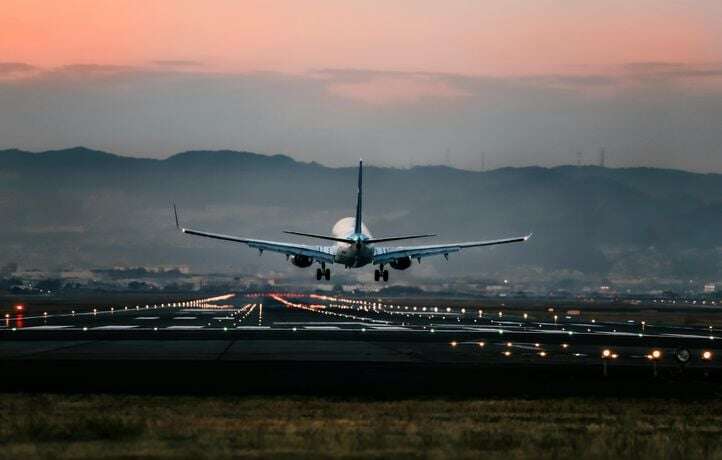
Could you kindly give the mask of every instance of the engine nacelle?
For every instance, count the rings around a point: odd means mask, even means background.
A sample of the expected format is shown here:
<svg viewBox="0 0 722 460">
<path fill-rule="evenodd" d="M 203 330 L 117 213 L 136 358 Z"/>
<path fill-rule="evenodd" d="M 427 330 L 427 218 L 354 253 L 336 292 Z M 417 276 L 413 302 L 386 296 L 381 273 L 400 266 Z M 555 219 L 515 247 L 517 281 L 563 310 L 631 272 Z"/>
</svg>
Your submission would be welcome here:
<svg viewBox="0 0 722 460">
<path fill-rule="evenodd" d="M 301 268 L 305 268 L 310 266 L 315 261 L 310 257 L 302 255 L 295 255 L 290 257 L 290 260 L 293 265 Z"/>
<path fill-rule="evenodd" d="M 403 257 L 405 258 L 401 258 L 393 260 L 389 265 L 393 268 L 399 270 L 404 270 L 410 267 L 411 265 L 411 258 L 409 257 Z"/>
</svg>

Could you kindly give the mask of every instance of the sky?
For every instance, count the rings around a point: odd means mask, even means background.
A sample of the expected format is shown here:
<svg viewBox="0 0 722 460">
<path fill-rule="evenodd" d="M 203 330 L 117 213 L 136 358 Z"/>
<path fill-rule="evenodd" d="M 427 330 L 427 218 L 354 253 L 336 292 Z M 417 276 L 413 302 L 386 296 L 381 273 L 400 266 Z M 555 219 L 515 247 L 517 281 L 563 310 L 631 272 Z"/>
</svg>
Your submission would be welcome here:
<svg viewBox="0 0 722 460">
<path fill-rule="evenodd" d="M 378 165 L 448 164 L 469 169 L 577 163 L 598 163 L 603 148 L 609 166 L 654 166 L 722 173 L 722 3 L 717 0 L 657 1 L 477 0 L 285 0 L 211 0 L 204 2 L 185 0 L 4 0 L 0 20 L 0 148 L 19 148 L 37 151 L 82 145 L 127 155 L 163 158 L 180 151 L 195 149 L 230 149 L 287 154 L 300 160 L 347 166 L 360 157 Z"/>
</svg>

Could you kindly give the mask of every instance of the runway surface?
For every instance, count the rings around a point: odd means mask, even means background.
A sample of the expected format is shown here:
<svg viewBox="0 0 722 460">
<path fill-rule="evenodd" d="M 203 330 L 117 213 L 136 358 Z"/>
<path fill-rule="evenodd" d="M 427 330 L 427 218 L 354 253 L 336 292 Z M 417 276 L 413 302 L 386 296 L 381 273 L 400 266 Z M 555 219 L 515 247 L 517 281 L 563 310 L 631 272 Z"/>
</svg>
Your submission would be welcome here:
<svg viewBox="0 0 722 460">
<path fill-rule="evenodd" d="M 59 312 L 7 316 L 0 330 L 0 363 L 6 375 L 24 376 L 19 383 L 35 378 L 48 382 L 48 375 L 84 374 L 91 366 L 114 375 L 126 369 L 153 371 L 192 363 L 189 369 L 212 373 L 231 364 L 262 373 L 276 373 L 262 381 L 290 378 L 309 383 L 370 379 L 384 373 L 408 383 L 417 378 L 436 380 L 461 372 L 460 378 L 484 376 L 485 380 L 499 373 L 526 379 L 535 372 L 582 376 L 665 376 L 676 379 L 681 375 L 715 380 L 720 375 L 722 330 L 661 325 L 639 321 L 603 322 L 581 316 L 518 313 L 514 314 L 468 307 L 437 307 L 387 303 L 346 297 L 268 295 L 253 298 L 229 294 L 205 299 L 191 299 L 170 304 L 126 305 Z M 258 380 L 245 372 L 246 383 Z M 688 352 L 687 363 L 678 359 Z M 315 371 L 313 379 L 302 376 Z"/>
</svg>

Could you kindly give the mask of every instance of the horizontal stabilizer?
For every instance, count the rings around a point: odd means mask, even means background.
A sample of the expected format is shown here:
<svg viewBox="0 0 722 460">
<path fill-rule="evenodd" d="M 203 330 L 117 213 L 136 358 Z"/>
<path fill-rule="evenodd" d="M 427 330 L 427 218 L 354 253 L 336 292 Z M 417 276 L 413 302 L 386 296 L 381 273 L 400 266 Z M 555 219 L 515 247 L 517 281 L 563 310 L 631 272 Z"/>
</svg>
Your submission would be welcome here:
<svg viewBox="0 0 722 460">
<path fill-rule="evenodd" d="M 438 236 L 435 234 L 421 234 L 417 235 L 411 235 L 390 237 L 380 238 L 373 238 L 364 241 L 368 244 L 396 241 L 402 240 L 424 238 L 433 237 Z"/>
<path fill-rule="evenodd" d="M 292 231 L 284 231 L 284 233 L 289 234 L 308 237 L 313 238 L 340 242 L 347 243 L 353 243 L 354 241 L 350 239 L 346 238 L 342 238 L 324 235 L 315 234 L 298 232 Z"/>
</svg>

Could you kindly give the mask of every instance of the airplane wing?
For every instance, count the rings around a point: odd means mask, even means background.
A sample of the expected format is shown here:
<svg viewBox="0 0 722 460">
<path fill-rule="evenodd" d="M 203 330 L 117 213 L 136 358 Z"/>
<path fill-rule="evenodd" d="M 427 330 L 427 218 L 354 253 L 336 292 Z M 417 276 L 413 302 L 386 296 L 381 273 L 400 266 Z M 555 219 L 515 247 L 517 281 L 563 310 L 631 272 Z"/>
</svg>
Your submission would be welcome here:
<svg viewBox="0 0 722 460">
<path fill-rule="evenodd" d="M 176 221 L 176 226 L 182 233 L 214 239 L 242 243 L 261 252 L 268 251 L 280 253 L 288 255 L 299 255 L 306 256 L 318 261 L 329 263 L 333 264 L 336 247 L 332 246 L 305 245 L 289 243 L 261 240 L 213 233 L 185 228 L 181 228 L 178 222 L 177 212 L 174 204 L 174 210 Z"/>
<path fill-rule="evenodd" d="M 497 245 L 527 241 L 531 236 L 531 234 L 526 236 L 486 241 L 468 242 L 453 243 L 447 244 L 418 246 L 396 247 L 384 247 L 374 248 L 373 264 L 389 263 L 395 260 L 407 257 L 419 260 L 422 258 L 439 255 L 443 255 L 448 258 L 448 254 L 458 252 L 466 248 Z"/>
</svg>

